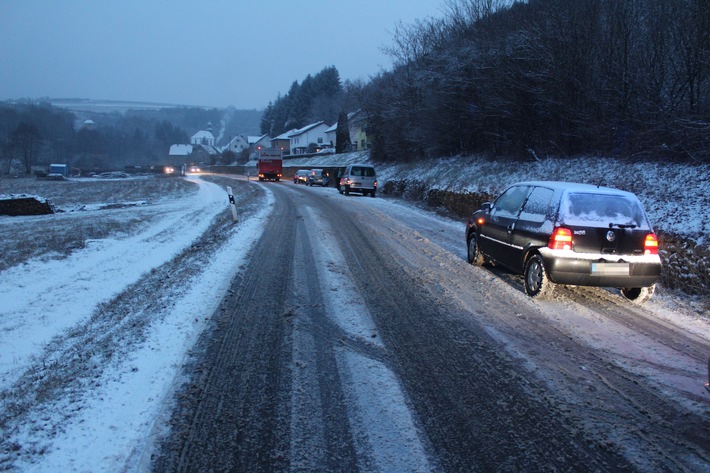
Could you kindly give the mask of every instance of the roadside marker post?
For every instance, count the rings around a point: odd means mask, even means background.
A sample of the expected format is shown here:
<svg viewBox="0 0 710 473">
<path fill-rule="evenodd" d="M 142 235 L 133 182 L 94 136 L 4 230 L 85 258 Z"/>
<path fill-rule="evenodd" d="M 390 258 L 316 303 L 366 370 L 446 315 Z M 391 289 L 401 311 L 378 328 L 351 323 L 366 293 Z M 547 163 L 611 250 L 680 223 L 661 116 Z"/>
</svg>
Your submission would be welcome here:
<svg viewBox="0 0 710 473">
<path fill-rule="evenodd" d="M 238 221 L 238 217 L 236 205 L 231 187 L 227 187 L 228 196 L 232 214 L 233 219 L 234 223 Z"/>
</svg>

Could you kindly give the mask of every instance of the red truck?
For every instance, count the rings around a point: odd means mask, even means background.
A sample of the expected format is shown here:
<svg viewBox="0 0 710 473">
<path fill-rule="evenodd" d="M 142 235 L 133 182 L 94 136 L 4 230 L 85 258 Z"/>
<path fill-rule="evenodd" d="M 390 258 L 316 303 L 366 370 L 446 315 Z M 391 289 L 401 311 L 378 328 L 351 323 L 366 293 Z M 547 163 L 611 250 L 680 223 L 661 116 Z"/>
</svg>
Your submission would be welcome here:
<svg viewBox="0 0 710 473">
<path fill-rule="evenodd" d="M 279 181 L 282 175 L 282 150 L 278 148 L 263 148 L 259 150 L 258 169 L 258 176 L 260 181 L 267 180 L 272 180 Z"/>
</svg>

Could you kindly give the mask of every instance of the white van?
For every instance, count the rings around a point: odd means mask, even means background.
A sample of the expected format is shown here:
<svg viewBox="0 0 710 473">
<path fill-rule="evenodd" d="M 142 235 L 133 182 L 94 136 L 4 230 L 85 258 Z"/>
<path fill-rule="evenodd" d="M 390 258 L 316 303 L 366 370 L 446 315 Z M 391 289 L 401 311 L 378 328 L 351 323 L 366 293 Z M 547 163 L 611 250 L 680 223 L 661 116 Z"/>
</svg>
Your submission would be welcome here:
<svg viewBox="0 0 710 473">
<path fill-rule="evenodd" d="M 347 167 L 341 176 L 338 185 L 338 191 L 342 194 L 349 195 L 350 192 L 357 192 L 365 195 L 370 194 L 370 196 L 375 197 L 377 186 L 377 179 L 374 167 L 370 165 L 360 164 L 352 164 Z"/>
</svg>

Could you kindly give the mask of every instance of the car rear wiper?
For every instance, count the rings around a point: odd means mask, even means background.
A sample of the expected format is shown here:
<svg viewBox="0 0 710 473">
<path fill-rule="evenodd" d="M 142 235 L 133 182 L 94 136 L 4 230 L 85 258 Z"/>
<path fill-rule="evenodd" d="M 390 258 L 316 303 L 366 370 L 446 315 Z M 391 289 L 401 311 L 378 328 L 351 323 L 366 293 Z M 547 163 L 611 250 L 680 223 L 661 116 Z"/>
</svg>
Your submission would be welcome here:
<svg viewBox="0 0 710 473">
<path fill-rule="evenodd" d="M 609 228 L 612 228 L 617 227 L 621 229 L 633 229 L 637 227 L 639 225 L 633 224 L 623 224 L 613 223 L 609 223 Z"/>
</svg>

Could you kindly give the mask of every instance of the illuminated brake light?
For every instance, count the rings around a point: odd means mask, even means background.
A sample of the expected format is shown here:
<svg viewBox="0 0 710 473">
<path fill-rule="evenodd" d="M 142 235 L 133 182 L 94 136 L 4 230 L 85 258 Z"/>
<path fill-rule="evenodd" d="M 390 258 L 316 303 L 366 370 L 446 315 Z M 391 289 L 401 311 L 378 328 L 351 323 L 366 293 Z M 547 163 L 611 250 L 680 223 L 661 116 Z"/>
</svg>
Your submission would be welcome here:
<svg viewBox="0 0 710 473">
<path fill-rule="evenodd" d="M 644 255 L 658 255 L 658 242 L 657 238 L 655 234 L 650 233 L 646 235 L 644 243 Z"/>
<path fill-rule="evenodd" d="M 548 246 L 550 249 L 561 250 L 572 250 L 572 233 L 570 229 L 560 227 L 555 229 L 554 233 L 551 235 Z"/>
</svg>

